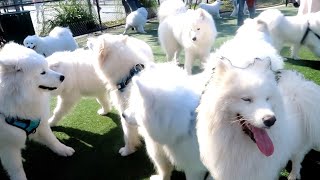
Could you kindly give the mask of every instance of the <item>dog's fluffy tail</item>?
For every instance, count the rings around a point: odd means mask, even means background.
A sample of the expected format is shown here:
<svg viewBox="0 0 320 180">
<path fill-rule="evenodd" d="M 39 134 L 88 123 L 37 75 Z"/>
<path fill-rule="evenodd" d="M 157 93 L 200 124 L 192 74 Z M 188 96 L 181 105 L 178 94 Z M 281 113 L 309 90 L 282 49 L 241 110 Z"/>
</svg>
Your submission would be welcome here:
<svg viewBox="0 0 320 180">
<path fill-rule="evenodd" d="M 279 85 L 285 98 L 287 98 L 286 102 L 286 106 L 290 106 L 293 107 L 293 118 L 299 118 L 304 127 L 301 127 L 305 133 L 307 133 L 308 138 L 310 138 L 314 141 L 318 139 L 320 134 L 319 130 L 320 128 L 319 118 L 320 116 L 319 106 L 320 100 L 320 86 L 311 81 L 305 79 L 303 75 L 297 72 L 288 70 L 281 71 L 280 76 Z"/>
<path fill-rule="evenodd" d="M 187 11 L 187 9 L 185 5 L 182 0 L 167 0 L 163 2 L 162 2 L 158 10 L 158 18 L 160 23 L 167 17 L 171 15 L 173 15 L 183 13 Z"/>
<path fill-rule="evenodd" d="M 63 27 L 55 27 L 49 34 L 49 36 L 56 37 L 60 37 L 65 36 L 70 37 L 70 36 L 72 37 L 73 35 L 69 28 Z"/>
<path fill-rule="evenodd" d="M 264 11 L 256 18 L 259 20 L 266 23 L 268 25 L 268 29 L 271 30 L 279 27 L 279 24 L 283 22 L 284 16 L 280 10 L 276 9 L 269 9 Z"/>
</svg>

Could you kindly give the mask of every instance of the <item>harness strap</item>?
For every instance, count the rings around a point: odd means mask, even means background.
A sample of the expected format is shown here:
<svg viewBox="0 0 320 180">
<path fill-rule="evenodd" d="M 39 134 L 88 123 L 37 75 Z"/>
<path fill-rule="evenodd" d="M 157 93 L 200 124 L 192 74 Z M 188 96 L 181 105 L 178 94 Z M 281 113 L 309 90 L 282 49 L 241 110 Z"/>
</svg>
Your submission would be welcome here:
<svg viewBox="0 0 320 180">
<path fill-rule="evenodd" d="M 24 119 L 17 117 L 6 117 L 5 115 L 5 121 L 10 125 L 14 126 L 23 130 L 26 132 L 27 136 L 32 133 L 35 133 L 37 128 L 38 127 L 40 123 L 40 119 Z"/>
<path fill-rule="evenodd" d="M 320 38 L 320 36 L 316 33 L 310 29 L 310 25 L 308 21 L 307 24 L 307 28 L 300 42 L 300 44 L 304 44 L 304 42 L 309 32 L 312 32 L 319 40 Z"/>
<path fill-rule="evenodd" d="M 128 76 L 122 80 L 117 84 L 117 89 L 122 92 L 124 91 L 124 90 L 131 81 L 134 76 L 136 75 L 144 69 L 144 65 L 142 64 L 137 64 L 132 68 L 131 68 Z"/>
</svg>

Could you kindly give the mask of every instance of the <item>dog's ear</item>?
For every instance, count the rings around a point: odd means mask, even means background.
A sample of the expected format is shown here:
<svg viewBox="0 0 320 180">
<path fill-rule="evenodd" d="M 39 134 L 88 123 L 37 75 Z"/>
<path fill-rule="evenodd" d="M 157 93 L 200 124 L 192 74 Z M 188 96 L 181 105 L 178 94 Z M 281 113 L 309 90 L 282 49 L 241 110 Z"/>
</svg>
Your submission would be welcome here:
<svg viewBox="0 0 320 180">
<path fill-rule="evenodd" d="M 138 78 L 140 77 L 135 77 L 131 80 L 133 81 L 133 85 L 134 83 L 138 89 L 140 94 L 141 94 L 141 96 L 148 98 L 150 102 L 152 101 L 153 97 L 152 93 L 145 83 L 143 81 Z"/>
<path fill-rule="evenodd" d="M 222 76 L 226 74 L 225 73 L 229 70 L 230 70 L 230 69 L 232 65 L 230 61 L 231 60 L 229 60 L 226 58 L 219 58 L 217 59 L 216 68 L 216 73 L 218 76 Z"/>
<path fill-rule="evenodd" d="M 200 17 L 202 20 L 205 19 L 205 13 L 203 9 L 199 8 L 197 10 L 199 13 Z"/>
<path fill-rule="evenodd" d="M 49 67 L 51 70 L 56 71 L 58 70 L 60 63 L 61 62 L 57 62 L 50 64 Z"/>
<path fill-rule="evenodd" d="M 13 72 L 15 71 L 18 72 L 23 70 L 20 68 L 15 64 L 14 64 L 11 62 L 4 61 L 0 60 L 1 73 L 2 72 Z"/>
<path fill-rule="evenodd" d="M 263 32 L 268 32 L 268 27 L 266 22 L 260 19 L 257 19 L 256 22 L 257 26 L 257 30 Z"/>
<path fill-rule="evenodd" d="M 98 59 L 100 67 L 101 66 L 105 63 L 107 56 L 109 48 L 108 45 L 103 37 L 97 39 L 93 46 L 95 53 L 99 54 L 98 55 Z"/>
</svg>

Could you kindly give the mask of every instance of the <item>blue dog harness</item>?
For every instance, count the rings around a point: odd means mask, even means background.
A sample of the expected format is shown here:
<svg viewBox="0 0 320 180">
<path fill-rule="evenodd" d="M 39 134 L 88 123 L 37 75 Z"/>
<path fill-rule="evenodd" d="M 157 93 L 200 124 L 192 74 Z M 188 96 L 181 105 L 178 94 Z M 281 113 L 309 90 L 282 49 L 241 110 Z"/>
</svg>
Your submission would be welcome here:
<svg viewBox="0 0 320 180">
<path fill-rule="evenodd" d="M 40 123 L 40 119 L 22 119 L 18 117 L 6 117 L 5 115 L 5 121 L 9 124 L 16 127 L 21 129 L 25 131 L 27 135 L 32 134 L 30 133 L 35 133 L 37 128 L 38 127 Z"/>
<path fill-rule="evenodd" d="M 136 75 L 144 69 L 144 65 L 142 64 L 137 64 L 132 68 L 131 68 L 128 76 L 122 80 L 117 84 L 117 89 L 121 92 L 123 92 L 126 87 L 131 81 L 133 77 L 134 76 Z"/>
</svg>

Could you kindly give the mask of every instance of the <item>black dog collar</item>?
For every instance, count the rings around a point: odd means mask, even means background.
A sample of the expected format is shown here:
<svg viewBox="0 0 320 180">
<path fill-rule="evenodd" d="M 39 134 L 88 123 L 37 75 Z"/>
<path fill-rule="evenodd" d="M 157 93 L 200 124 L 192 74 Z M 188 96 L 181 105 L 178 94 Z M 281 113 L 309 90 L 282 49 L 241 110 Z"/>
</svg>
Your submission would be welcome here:
<svg viewBox="0 0 320 180">
<path fill-rule="evenodd" d="M 117 84 L 117 89 L 121 92 L 123 92 L 126 87 L 131 81 L 133 77 L 134 76 L 136 75 L 144 69 L 144 65 L 142 64 L 137 64 L 132 68 L 131 68 L 128 76 L 122 80 Z"/>
</svg>

